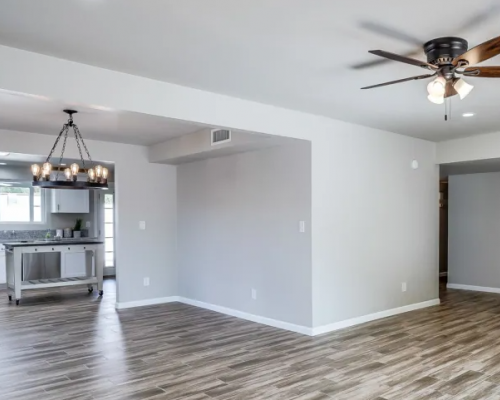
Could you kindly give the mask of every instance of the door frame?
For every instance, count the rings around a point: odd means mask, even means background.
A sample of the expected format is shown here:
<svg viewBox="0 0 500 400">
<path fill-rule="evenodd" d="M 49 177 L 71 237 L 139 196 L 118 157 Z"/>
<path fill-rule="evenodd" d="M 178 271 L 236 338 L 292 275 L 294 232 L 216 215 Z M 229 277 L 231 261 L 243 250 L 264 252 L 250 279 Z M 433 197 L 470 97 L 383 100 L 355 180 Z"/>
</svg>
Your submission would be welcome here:
<svg viewBox="0 0 500 400">
<path fill-rule="evenodd" d="M 104 201 L 105 195 L 108 194 L 113 194 L 113 214 L 115 214 L 116 196 L 114 186 L 110 185 L 109 189 L 106 191 L 99 191 L 94 199 L 95 205 L 95 217 L 94 228 L 95 226 L 94 235 L 100 240 L 105 241 Z M 104 276 L 116 276 L 116 252 L 114 249 L 113 254 L 113 267 L 108 267 L 104 266 Z M 113 236 L 114 248 L 115 250 L 116 238 L 116 222 L 114 219 L 113 224 Z M 112 216 L 115 218 L 115 215 Z"/>
</svg>

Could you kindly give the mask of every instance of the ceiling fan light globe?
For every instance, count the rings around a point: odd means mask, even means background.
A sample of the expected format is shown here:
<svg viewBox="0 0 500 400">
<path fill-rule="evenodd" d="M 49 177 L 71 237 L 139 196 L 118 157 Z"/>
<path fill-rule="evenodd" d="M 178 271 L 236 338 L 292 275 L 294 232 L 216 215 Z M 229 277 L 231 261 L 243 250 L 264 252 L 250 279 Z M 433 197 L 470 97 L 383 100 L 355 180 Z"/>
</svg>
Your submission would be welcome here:
<svg viewBox="0 0 500 400">
<path fill-rule="evenodd" d="M 454 87 L 458 94 L 461 100 L 465 98 L 472 90 L 474 86 L 469 84 L 464 80 L 461 78 L 455 82 Z"/>
<path fill-rule="evenodd" d="M 446 89 L 446 81 L 443 77 L 439 77 L 429 83 L 427 87 L 427 90 L 430 96 L 444 96 Z"/>
<path fill-rule="evenodd" d="M 444 102 L 444 97 L 443 95 L 439 96 L 440 95 L 434 95 L 430 94 L 428 97 L 428 100 L 433 103 L 436 104 L 443 104 Z"/>
</svg>

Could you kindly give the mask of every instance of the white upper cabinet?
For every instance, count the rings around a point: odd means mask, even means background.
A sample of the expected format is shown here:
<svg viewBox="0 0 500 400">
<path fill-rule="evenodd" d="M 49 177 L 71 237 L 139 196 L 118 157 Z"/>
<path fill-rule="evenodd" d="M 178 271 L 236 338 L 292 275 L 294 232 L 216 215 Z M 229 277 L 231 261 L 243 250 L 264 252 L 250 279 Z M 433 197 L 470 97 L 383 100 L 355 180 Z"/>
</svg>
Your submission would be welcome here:
<svg viewBox="0 0 500 400">
<path fill-rule="evenodd" d="M 51 213 L 89 213 L 89 200 L 90 194 L 88 190 L 54 189 L 51 192 Z"/>
</svg>

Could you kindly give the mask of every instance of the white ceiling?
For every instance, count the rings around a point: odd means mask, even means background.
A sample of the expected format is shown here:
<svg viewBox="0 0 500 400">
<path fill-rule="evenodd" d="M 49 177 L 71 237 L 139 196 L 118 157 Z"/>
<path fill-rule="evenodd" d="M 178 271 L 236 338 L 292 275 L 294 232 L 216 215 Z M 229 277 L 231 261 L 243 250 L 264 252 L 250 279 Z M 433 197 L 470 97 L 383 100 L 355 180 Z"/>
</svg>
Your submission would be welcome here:
<svg viewBox="0 0 500 400">
<path fill-rule="evenodd" d="M 413 136 L 438 141 L 492 131 L 500 131 L 500 120 L 497 115 L 500 104 L 500 80 L 469 78 L 477 87 L 464 101 L 453 100 L 453 117 L 451 122 L 444 123 L 444 107 L 428 103 L 424 81 L 410 82 L 369 91 L 360 91 L 361 86 L 425 73 L 423 69 L 394 62 L 363 71 L 350 69 L 351 64 L 374 59 L 366 50 L 379 49 L 401 53 L 414 49 L 412 45 L 361 29 L 360 24 L 368 22 L 382 24 L 419 38 L 422 42 L 440 36 L 455 35 L 465 37 L 472 46 L 499 35 L 498 14 L 474 29 L 460 29 L 464 22 L 479 12 L 486 10 L 493 0 L 422 0 L 415 2 L 396 0 L 366 1 L 298 0 L 66 0 L 0 0 L 0 43 L 79 62 L 313 113 Z M 475 118 L 465 119 L 460 116 L 464 112 L 476 112 Z M 155 142 L 156 136 L 143 142 Z"/>
<path fill-rule="evenodd" d="M 142 145 L 152 145 L 182 135 L 198 131 L 206 126 L 197 124 L 144 114 L 106 109 L 96 106 L 85 106 L 77 104 L 59 102 L 37 96 L 21 94 L 0 90 L 0 129 L 57 135 L 67 121 L 69 117 L 61 111 L 67 107 L 79 111 L 74 116 L 74 121 L 78 126 L 84 139 L 93 139 L 114 142 Z"/>
</svg>

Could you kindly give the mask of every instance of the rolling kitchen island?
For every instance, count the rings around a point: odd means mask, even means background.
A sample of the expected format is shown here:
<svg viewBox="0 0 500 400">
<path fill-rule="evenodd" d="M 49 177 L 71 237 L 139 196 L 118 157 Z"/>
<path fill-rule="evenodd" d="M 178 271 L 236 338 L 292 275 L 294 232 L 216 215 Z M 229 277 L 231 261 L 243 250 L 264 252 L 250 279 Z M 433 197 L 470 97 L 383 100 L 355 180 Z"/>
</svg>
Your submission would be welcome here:
<svg viewBox="0 0 500 400">
<path fill-rule="evenodd" d="M 92 292 L 95 284 L 101 296 L 103 292 L 104 245 L 101 240 L 81 238 L 83 239 L 39 240 L 8 242 L 4 243 L 6 258 L 7 286 L 9 300 L 15 299 L 18 306 L 22 295 L 22 291 L 27 290 L 80 285 L 87 285 L 88 291 Z M 51 265 L 43 265 L 39 268 L 44 270 L 33 280 L 26 271 L 27 260 L 36 257 L 50 256 L 54 261 L 54 255 L 59 261 L 58 271 L 54 266 L 55 262 L 50 260 Z M 79 269 L 72 267 L 78 260 L 83 267 Z M 53 271 L 47 276 L 43 275 L 45 270 L 49 270 L 49 268 Z M 61 257 L 56 257 L 58 252 Z"/>
</svg>

